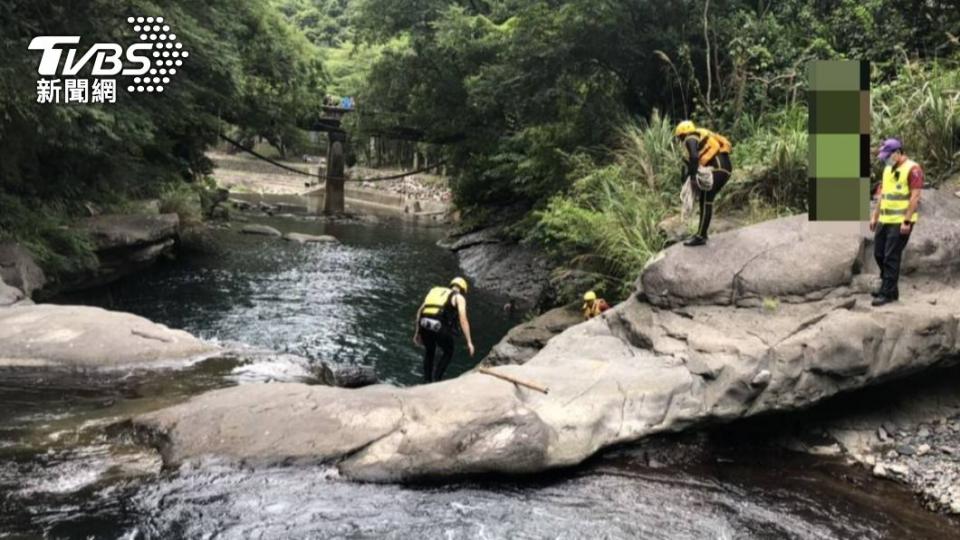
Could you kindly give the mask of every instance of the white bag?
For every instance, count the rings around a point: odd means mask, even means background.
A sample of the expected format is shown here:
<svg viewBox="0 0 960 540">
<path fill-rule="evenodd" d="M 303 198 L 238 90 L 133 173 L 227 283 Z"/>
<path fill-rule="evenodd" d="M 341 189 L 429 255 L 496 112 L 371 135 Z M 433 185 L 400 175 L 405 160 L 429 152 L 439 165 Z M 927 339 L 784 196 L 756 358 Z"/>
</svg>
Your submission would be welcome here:
<svg viewBox="0 0 960 540">
<path fill-rule="evenodd" d="M 702 166 L 698 168 L 697 177 L 697 185 L 701 191 L 708 192 L 712 190 L 714 180 L 713 179 L 713 167 L 704 167 Z"/>
<path fill-rule="evenodd" d="M 699 189 L 692 180 L 692 178 L 688 177 L 681 190 L 681 222 L 686 223 L 687 220 L 693 212 L 695 202 L 699 195 Z"/>
</svg>

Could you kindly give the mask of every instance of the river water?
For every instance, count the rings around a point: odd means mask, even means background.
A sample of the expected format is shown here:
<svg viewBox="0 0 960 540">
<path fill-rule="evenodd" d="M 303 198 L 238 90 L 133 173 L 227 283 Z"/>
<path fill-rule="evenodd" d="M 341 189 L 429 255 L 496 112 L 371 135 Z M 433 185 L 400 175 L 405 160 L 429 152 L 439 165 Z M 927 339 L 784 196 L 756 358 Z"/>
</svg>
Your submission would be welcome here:
<svg viewBox="0 0 960 540">
<path fill-rule="evenodd" d="M 331 466 L 252 468 L 212 461 L 161 472 L 158 457 L 132 440 L 121 421 L 129 415 L 174 403 L 205 390 L 235 384 L 258 384 L 265 380 L 310 380 L 318 363 L 372 366 L 382 380 L 403 386 L 420 382 L 420 356 L 411 339 L 414 311 L 426 290 L 458 273 L 455 257 L 434 245 L 441 232 L 395 224 L 335 224 L 273 219 L 263 221 L 282 230 L 337 235 L 342 244 L 298 246 L 276 239 L 217 232 L 218 254 L 188 255 L 94 293 L 59 299 L 133 312 L 212 340 L 247 343 L 290 353 L 305 360 L 268 356 L 243 366 L 231 359 L 216 359 L 175 370 L 150 373 L 52 375 L 26 372 L 0 373 L 0 538 L 812 538 L 960 538 L 956 522 L 922 511 L 910 492 L 833 461 L 786 453 L 754 435 L 728 437 L 708 434 L 657 442 L 660 457 L 691 453 L 691 459 L 651 459 L 645 447 L 622 448 L 606 453 L 577 468 L 524 478 L 483 478 L 443 485 L 369 485 L 342 481 Z M 503 299 L 483 291 L 470 291 L 469 302 L 479 359 L 516 321 L 502 311 Z M 474 365 L 461 346 L 447 376 L 456 376 Z"/>
</svg>

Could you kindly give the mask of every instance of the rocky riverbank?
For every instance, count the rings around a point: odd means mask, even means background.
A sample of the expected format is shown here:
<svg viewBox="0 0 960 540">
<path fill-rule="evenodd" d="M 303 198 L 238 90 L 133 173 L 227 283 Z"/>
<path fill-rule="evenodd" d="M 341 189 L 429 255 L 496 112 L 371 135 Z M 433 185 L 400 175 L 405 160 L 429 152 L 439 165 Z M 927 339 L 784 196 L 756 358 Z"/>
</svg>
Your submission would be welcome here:
<svg viewBox="0 0 960 540">
<path fill-rule="evenodd" d="M 440 243 L 440 246 L 455 253 L 466 276 L 474 282 L 476 286 L 495 291 L 508 298 L 513 302 L 513 308 L 521 311 L 548 303 L 548 297 L 550 293 L 550 265 L 546 258 L 535 249 L 504 238 L 502 227 L 492 227 L 465 234 L 454 236 Z"/>
<path fill-rule="evenodd" d="M 215 454 L 257 464 L 292 460 L 333 461 L 347 478 L 385 481 L 491 472 L 521 473 L 580 463 L 599 449 L 657 434 L 806 408 L 843 393 L 889 381 L 960 360 L 958 321 L 960 290 L 950 278 L 960 261 L 960 235 L 948 235 L 960 225 L 952 218 L 959 202 L 931 198 L 925 206 L 924 223 L 910 245 L 928 266 L 914 264 L 900 303 L 875 309 L 868 305 L 870 243 L 864 235 L 821 232 L 801 218 L 784 218 L 716 236 L 708 247 L 694 250 L 680 246 L 670 248 L 644 271 L 639 294 L 598 318 L 572 327 L 549 340 L 544 348 L 524 364 L 498 367 L 500 373 L 548 387 L 546 395 L 477 372 L 432 385 L 404 388 L 380 385 L 355 391 L 284 383 L 210 392 L 181 405 L 135 418 L 137 430 L 160 448 L 169 466 Z"/>
</svg>

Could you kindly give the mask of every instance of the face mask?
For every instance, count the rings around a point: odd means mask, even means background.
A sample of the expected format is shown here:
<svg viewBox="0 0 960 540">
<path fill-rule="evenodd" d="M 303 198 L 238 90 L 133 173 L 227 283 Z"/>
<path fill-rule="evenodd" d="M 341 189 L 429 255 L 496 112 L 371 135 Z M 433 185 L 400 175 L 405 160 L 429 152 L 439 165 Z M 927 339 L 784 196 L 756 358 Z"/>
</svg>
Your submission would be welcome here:
<svg viewBox="0 0 960 540">
<path fill-rule="evenodd" d="M 885 162 L 887 166 L 894 167 L 896 164 L 896 158 L 893 156 L 889 156 Z"/>
</svg>

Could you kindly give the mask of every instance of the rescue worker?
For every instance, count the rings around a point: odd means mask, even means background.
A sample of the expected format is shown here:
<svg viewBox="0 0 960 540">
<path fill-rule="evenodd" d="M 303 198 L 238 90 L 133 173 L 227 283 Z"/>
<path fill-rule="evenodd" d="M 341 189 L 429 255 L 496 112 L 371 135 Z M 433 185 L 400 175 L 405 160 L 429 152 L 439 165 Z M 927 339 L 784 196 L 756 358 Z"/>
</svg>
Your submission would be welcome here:
<svg viewBox="0 0 960 540">
<path fill-rule="evenodd" d="M 449 287 L 433 287 L 416 313 L 414 343 L 424 347 L 424 380 L 428 383 L 441 380 L 453 356 L 455 337 L 462 333 L 465 339 L 470 357 L 475 354 L 467 313 L 467 305 L 465 297 L 469 286 L 463 277 L 456 277 L 450 283 Z M 438 347 L 443 351 L 438 361 L 435 356 Z"/>
<path fill-rule="evenodd" d="M 877 157 L 885 163 L 882 180 L 876 192 L 879 201 L 872 214 L 870 222 L 870 231 L 875 231 L 874 246 L 874 254 L 881 273 L 881 287 L 873 293 L 873 306 L 881 306 L 899 299 L 898 282 L 903 251 L 918 220 L 918 209 L 924 181 L 924 174 L 921 166 L 907 157 L 904 152 L 902 142 L 895 138 L 884 140 Z"/>
<path fill-rule="evenodd" d="M 732 170 L 732 162 L 730 156 L 732 145 L 727 138 L 704 128 L 698 128 L 691 120 L 678 123 L 674 134 L 681 144 L 686 158 L 681 183 L 689 180 L 699 186 L 699 196 L 700 218 L 696 235 L 684 242 L 685 246 L 698 246 L 706 244 L 708 237 L 708 232 L 712 218 L 714 199 L 730 178 Z M 702 177 L 698 183 L 698 173 Z"/>
<path fill-rule="evenodd" d="M 599 315 L 610 308 L 609 304 L 603 299 L 598 297 L 594 291 L 589 291 L 584 294 L 583 299 L 584 303 L 580 308 L 585 320 L 588 320 Z"/>
</svg>

